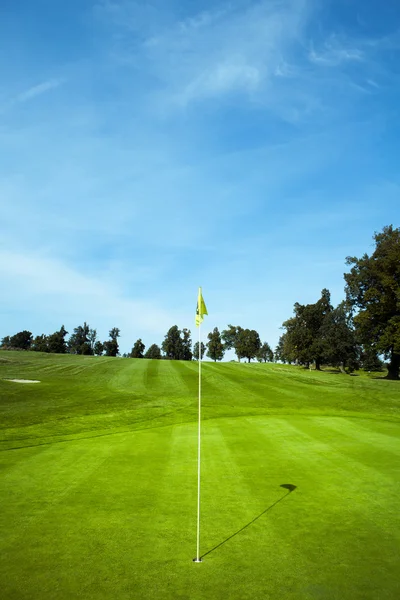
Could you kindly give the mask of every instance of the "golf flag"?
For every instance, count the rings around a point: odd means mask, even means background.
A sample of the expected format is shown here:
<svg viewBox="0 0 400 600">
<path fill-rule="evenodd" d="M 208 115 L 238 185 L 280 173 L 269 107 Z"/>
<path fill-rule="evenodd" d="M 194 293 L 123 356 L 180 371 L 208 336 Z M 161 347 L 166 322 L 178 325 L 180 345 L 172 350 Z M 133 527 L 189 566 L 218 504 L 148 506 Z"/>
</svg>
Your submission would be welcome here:
<svg viewBox="0 0 400 600">
<path fill-rule="evenodd" d="M 208 315 L 207 309 L 203 298 L 202 293 L 201 287 L 199 287 L 196 314 L 195 320 L 197 328 L 200 324 L 201 324 L 204 318 L 204 315 Z"/>
<path fill-rule="evenodd" d="M 201 464 L 200 456 L 201 454 L 201 368 L 202 364 L 201 347 L 201 329 L 200 325 L 204 319 L 204 315 L 208 314 L 207 309 L 202 294 L 202 290 L 199 286 L 195 322 L 199 332 L 199 340 L 198 344 L 199 348 L 198 364 L 199 368 L 198 408 L 198 474 L 197 478 L 198 482 L 197 507 L 197 543 L 196 558 L 192 560 L 197 563 L 201 563 L 202 561 L 200 554 L 200 486 Z"/>
</svg>

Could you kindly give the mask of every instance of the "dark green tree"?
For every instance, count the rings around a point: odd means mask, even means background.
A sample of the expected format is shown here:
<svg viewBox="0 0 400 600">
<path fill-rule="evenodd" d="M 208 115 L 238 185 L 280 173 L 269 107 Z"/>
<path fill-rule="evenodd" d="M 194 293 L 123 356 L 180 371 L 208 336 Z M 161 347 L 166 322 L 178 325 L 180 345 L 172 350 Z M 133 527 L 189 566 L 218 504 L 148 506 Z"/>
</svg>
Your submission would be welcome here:
<svg viewBox="0 0 400 600">
<path fill-rule="evenodd" d="M 374 235 L 375 249 L 371 256 L 365 254 L 359 259 L 355 257 L 347 257 L 346 261 L 347 265 L 352 266 L 350 273 L 345 274 L 347 300 L 355 312 L 354 323 L 360 339 L 364 346 L 371 348 L 378 354 L 382 354 L 389 361 L 387 379 L 399 380 L 400 362 L 400 228 L 395 229 L 391 225 L 384 228 L 382 232 Z"/>
<path fill-rule="evenodd" d="M 104 346 L 102 342 L 100 341 L 96 341 L 94 347 L 94 354 L 98 356 L 100 356 L 102 355 L 104 350 Z"/>
<path fill-rule="evenodd" d="M 94 354 L 94 349 L 97 338 L 97 330 L 95 329 L 90 329 L 88 334 L 88 338 L 90 346 L 92 351 L 91 353 Z"/>
<path fill-rule="evenodd" d="M 286 335 L 287 334 L 282 334 L 279 338 L 278 343 L 275 349 L 274 354 L 274 358 L 275 362 L 283 362 L 285 363 L 286 361 L 284 357 L 284 339 Z"/>
<path fill-rule="evenodd" d="M 117 341 L 117 338 L 120 337 L 120 329 L 116 327 L 113 327 L 109 332 L 110 339 L 114 341 Z"/>
<path fill-rule="evenodd" d="M 49 352 L 48 341 L 48 337 L 44 334 L 43 334 L 36 336 L 33 340 L 31 346 L 31 350 L 38 352 Z"/>
<path fill-rule="evenodd" d="M 285 363 L 292 364 L 295 360 L 295 350 L 292 344 L 290 337 L 286 332 L 280 336 L 277 347 L 276 346 L 274 357 L 275 357 L 275 361 L 279 361 Z"/>
<path fill-rule="evenodd" d="M 315 362 L 316 369 L 320 370 L 321 365 L 325 358 L 324 353 L 325 346 L 323 342 L 323 338 L 320 331 L 326 316 L 332 309 L 330 302 L 330 291 L 324 288 L 321 293 L 321 298 L 314 304 L 302 305 L 295 302 L 294 309 L 295 316 L 283 323 L 286 333 L 285 343 L 287 347 L 286 354 L 288 355 L 290 349 L 291 357 L 297 362 L 308 366 L 310 362 Z"/>
<path fill-rule="evenodd" d="M 144 354 L 145 346 L 141 339 L 139 338 L 135 343 L 129 356 L 132 358 L 144 358 Z"/>
<path fill-rule="evenodd" d="M 162 344 L 161 348 L 164 353 L 166 358 L 172 360 L 179 360 L 183 354 L 182 342 L 181 335 L 181 331 L 179 330 L 177 325 L 173 325 L 168 331 Z"/>
<path fill-rule="evenodd" d="M 197 342 L 194 344 L 193 351 L 193 358 L 196 360 L 200 359 L 199 358 L 199 342 Z M 203 342 L 201 342 L 201 359 L 203 359 L 206 347 L 205 346 Z"/>
<path fill-rule="evenodd" d="M 58 332 L 57 331 L 52 334 L 48 336 L 48 352 L 54 353 L 58 353 L 62 354 L 66 353 L 68 348 L 65 338 L 68 333 L 63 324 Z"/>
<path fill-rule="evenodd" d="M 362 348 L 360 359 L 361 364 L 364 371 L 372 371 L 381 372 L 383 367 L 383 362 L 382 362 L 374 349 L 370 347 Z"/>
<path fill-rule="evenodd" d="M 228 324 L 228 329 L 221 331 L 221 337 L 224 343 L 225 350 L 234 349 L 237 356 L 239 362 L 244 355 L 241 355 L 238 349 L 239 337 L 240 332 L 244 330 L 239 326 L 235 326 Z"/>
<path fill-rule="evenodd" d="M 221 335 L 217 327 L 215 327 L 213 331 L 208 334 L 208 338 L 207 347 L 208 349 L 207 356 L 211 358 L 214 362 L 221 361 L 224 356 L 225 351 L 224 346 L 222 342 Z"/>
<path fill-rule="evenodd" d="M 118 338 L 120 335 L 120 330 L 114 326 L 109 332 L 110 340 L 104 342 L 103 345 L 106 356 L 116 357 L 119 353 L 119 349 Z"/>
<path fill-rule="evenodd" d="M 89 334 L 90 328 L 88 324 L 84 322 L 83 326 L 79 326 L 73 329 L 73 333 L 70 337 L 68 341 L 68 346 L 69 352 L 73 354 L 90 355 L 92 351 L 89 339 Z"/>
<path fill-rule="evenodd" d="M 24 350 L 29 350 L 33 339 L 32 333 L 26 330 L 22 330 L 24 331 L 19 332 L 10 338 L 10 345 L 12 348 Z"/>
<path fill-rule="evenodd" d="M 350 373 L 359 366 L 360 352 L 360 347 L 357 343 L 356 335 L 351 323 L 351 316 L 346 309 L 346 303 L 342 302 L 338 306 L 327 313 L 320 329 L 319 334 L 321 341 L 321 350 L 326 362 L 331 365 L 338 367 L 344 372 L 346 367 Z"/>
<path fill-rule="evenodd" d="M 185 328 L 182 331 L 182 352 L 180 358 L 182 360 L 184 360 L 191 361 L 193 357 L 192 349 L 191 331 Z"/>
<path fill-rule="evenodd" d="M 247 358 L 250 364 L 251 359 L 256 357 L 261 347 L 261 341 L 258 332 L 254 330 L 246 329 L 242 329 L 239 333 L 235 348 L 238 356 Z"/>
<path fill-rule="evenodd" d="M 192 347 L 191 334 L 190 330 L 187 329 L 179 330 L 176 324 L 169 329 L 161 346 L 166 358 L 172 360 L 192 360 L 193 356 L 191 348 Z"/>
<path fill-rule="evenodd" d="M 111 357 L 115 357 L 118 355 L 119 349 L 118 343 L 114 340 L 107 340 L 103 342 L 103 346 L 105 354 L 105 356 Z"/>
<path fill-rule="evenodd" d="M 1 343 L 0 345 L 2 349 L 9 349 L 10 347 L 10 340 L 11 340 L 10 336 L 6 336 L 2 338 Z"/>
<path fill-rule="evenodd" d="M 272 362 L 274 358 L 274 355 L 272 350 L 267 342 L 264 342 L 261 346 L 256 356 L 257 360 L 260 362 Z"/>
<path fill-rule="evenodd" d="M 156 344 L 152 344 L 148 349 L 146 352 L 144 357 L 147 359 L 161 359 L 161 352 L 160 347 Z"/>
</svg>

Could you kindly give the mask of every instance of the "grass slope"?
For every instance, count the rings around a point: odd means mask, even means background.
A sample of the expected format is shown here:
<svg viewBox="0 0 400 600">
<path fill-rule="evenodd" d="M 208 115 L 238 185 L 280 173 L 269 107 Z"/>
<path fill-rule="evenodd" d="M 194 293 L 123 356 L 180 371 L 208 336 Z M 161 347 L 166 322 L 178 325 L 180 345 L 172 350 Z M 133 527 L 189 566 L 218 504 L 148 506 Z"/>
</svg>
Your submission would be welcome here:
<svg viewBox="0 0 400 600">
<path fill-rule="evenodd" d="M 400 389 L 397 383 L 364 376 L 355 377 L 306 371 L 282 365 L 203 364 L 202 526 L 201 553 L 205 560 L 200 566 L 191 562 L 196 546 L 196 423 L 197 365 L 192 363 L 65 356 L 2 352 L 0 356 L 0 506 L 0 583 L 3 599 L 119 598 L 227 598 L 383 600 L 400 598 L 399 569 Z M 3 378 L 39 379 L 41 384 L 15 384 Z M 296 489 L 281 488 L 281 484 L 292 484 Z"/>
</svg>

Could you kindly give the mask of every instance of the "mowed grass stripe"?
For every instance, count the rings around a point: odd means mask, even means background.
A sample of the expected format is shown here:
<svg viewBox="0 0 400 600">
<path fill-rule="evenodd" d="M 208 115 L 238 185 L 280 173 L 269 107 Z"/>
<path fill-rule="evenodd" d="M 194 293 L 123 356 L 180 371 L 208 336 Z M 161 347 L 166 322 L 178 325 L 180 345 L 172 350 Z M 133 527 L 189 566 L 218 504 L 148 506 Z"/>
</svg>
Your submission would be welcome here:
<svg viewBox="0 0 400 600">
<path fill-rule="evenodd" d="M 161 361 L 157 359 L 143 359 L 144 363 L 144 369 L 145 367 L 143 378 L 144 385 L 149 394 L 154 390 L 156 384 L 159 385 L 159 379 L 158 374 Z"/>
<path fill-rule="evenodd" d="M 62 448 L 56 446 L 22 450 L 18 453 L 13 453 L 12 462 L 8 463 L 8 457 L 1 456 L 6 472 L 2 474 L 1 501 L 2 508 L 1 515 L 4 535 L 0 538 L 0 547 L 4 547 L 18 537 L 30 539 L 29 531 L 37 527 L 36 521 L 46 518 L 46 513 L 56 504 L 62 503 L 74 487 L 78 486 L 82 480 L 86 480 L 92 472 L 97 470 L 107 457 L 109 450 L 107 446 L 81 443 L 77 444 L 72 443 L 66 447 Z"/>
<path fill-rule="evenodd" d="M 237 447 L 235 452 L 227 445 L 224 436 L 224 430 L 230 426 L 231 420 L 217 420 L 204 423 L 202 441 L 202 491 L 203 521 L 202 554 L 207 552 L 231 535 L 238 529 L 238 525 L 247 521 L 249 517 L 258 509 L 259 498 L 255 495 L 251 495 L 236 461 Z M 243 443 L 242 435 L 239 444 Z"/>
<path fill-rule="evenodd" d="M 332 507 L 337 503 L 337 510 L 350 527 L 356 522 L 364 522 L 365 529 L 372 525 L 379 526 L 380 532 L 395 538 L 400 539 L 400 521 L 398 515 L 398 496 L 399 490 L 398 475 L 390 469 L 386 469 L 384 464 L 379 468 L 366 464 L 360 456 L 360 449 L 358 443 L 354 443 L 352 448 L 347 447 L 345 453 L 334 437 L 329 441 L 326 428 L 314 422 L 314 418 L 304 419 L 285 420 L 283 424 L 287 431 L 286 443 L 280 445 L 280 452 L 286 455 L 285 459 L 298 464 L 299 475 L 305 477 L 308 487 L 311 481 L 314 488 L 310 496 L 318 495 L 323 505 Z M 399 527 L 393 529 L 393 523 L 397 523 Z M 334 503 L 332 500 L 332 495 L 337 497 Z M 299 485 L 299 496 L 301 496 L 301 486 Z"/>
<path fill-rule="evenodd" d="M 297 514 L 296 505 L 296 490 L 289 494 L 287 490 L 280 487 L 284 483 L 296 483 L 297 477 L 296 469 L 286 464 L 281 455 L 281 449 L 272 435 L 267 440 L 262 434 L 258 435 L 254 428 L 254 421 L 268 422 L 264 417 L 251 419 L 235 419 L 219 420 L 218 425 L 221 431 L 226 456 L 230 456 L 235 465 L 232 474 L 237 473 L 241 476 L 232 481 L 231 485 L 240 485 L 236 495 L 227 495 L 222 481 L 219 487 L 220 501 L 218 506 L 221 520 L 229 512 L 232 523 L 227 535 L 220 540 L 220 545 L 204 558 L 218 566 L 227 564 L 241 567 L 231 569 L 225 576 L 226 585 L 232 597 L 242 598 L 295 598 L 304 597 L 301 592 L 302 581 L 299 577 L 304 561 L 296 546 L 291 546 L 289 541 L 293 532 L 292 528 L 293 512 Z M 207 479 L 207 471 L 203 477 Z"/>
<path fill-rule="evenodd" d="M 67 450 L 64 469 L 58 474 L 52 472 L 39 490 L 36 486 L 21 491 L 26 497 L 26 525 L 17 529 L 19 540 L 15 539 L 13 545 L 8 545 L 2 570 L 6 576 L 5 597 L 11 597 L 14 592 L 10 584 L 18 581 L 17 598 L 24 588 L 29 589 L 30 598 L 62 598 L 85 594 L 92 598 L 90 589 L 95 586 L 94 597 L 114 597 L 117 581 L 118 597 L 132 598 L 135 569 L 141 571 L 135 561 L 138 555 L 144 560 L 146 551 L 152 555 L 155 535 L 154 520 L 159 514 L 157 500 L 169 452 L 172 428 L 162 431 L 163 442 L 159 441 L 160 433 L 149 432 L 126 436 L 124 440 L 107 442 L 92 441 L 76 443 L 76 450 L 82 451 L 82 461 L 76 461 L 71 453 L 72 444 Z M 32 497 L 42 506 L 40 510 L 31 509 Z M 57 464 L 60 464 L 62 451 L 58 450 Z M 60 585 L 62 591 L 60 597 L 57 592 Z"/>
<path fill-rule="evenodd" d="M 200 567 L 192 562 L 196 549 L 197 467 L 197 427 L 193 424 L 174 426 L 169 459 L 158 502 L 159 518 L 154 521 L 155 528 L 161 532 L 154 550 L 152 560 L 144 563 L 136 581 L 137 597 L 149 599 L 156 597 L 171 598 L 184 597 L 199 598 L 220 596 L 238 598 L 256 598 L 255 590 L 263 590 L 263 598 L 274 598 L 268 593 L 270 586 L 267 579 L 259 578 L 259 563 L 266 549 L 273 546 L 275 539 L 258 539 L 254 553 L 247 554 L 247 544 L 254 549 L 254 534 L 245 532 L 230 544 L 226 539 L 236 532 L 253 513 L 251 504 L 258 509 L 261 501 L 252 495 L 243 480 L 233 455 L 224 441 L 223 429 L 225 420 L 219 420 L 203 423 L 202 454 L 201 535 L 200 553 L 204 561 Z M 239 568 L 226 568 L 234 557 Z M 152 568 L 157 568 L 161 574 L 157 579 L 152 576 Z M 256 576 L 253 583 L 248 568 L 255 569 Z M 238 562 L 238 547 L 242 552 Z M 239 446 L 244 439 L 239 437 Z"/>
<path fill-rule="evenodd" d="M 329 451 L 326 444 L 316 432 L 316 428 L 311 424 L 315 442 L 310 434 L 302 431 L 298 419 L 250 418 L 254 428 L 260 432 L 261 439 L 254 439 L 254 453 L 249 456 L 240 455 L 242 461 L 252 461 L 257 466 L 257 456 L 263 449 L 262 437 L 265 437 L 269 469 L 275 473 L 281 468 L 289 473 L 289 482 L 299 486 L 268 515 L 265 526 L 271 528 L 280 539 L 280 548 L 288 555 L 286 564 L 290 566 L 288 581 L 297 573 L 298 581 L 322 585 L 321 589 L 327 597 L 346 597 L 351 587 L 350 597 L 359 598 L 393 597 L 398 586 L 397 578 L 399 537 L 398 532 L 391 529 L 390 524 L 397 523 L 398 497 L 393 489 L 388 491 L 387 484 L 390 479 L 386 474 L 377 475 L 373 470 L 360 467 L 360 463 L 338 455 L 333 448 Z M 376 596 L 376 589 L 365 584 L 365 567 L 366 563 L 370 571 L 381 568 L 387 571 L 386 588 L 381 592 L 382 596 Z M 298 595 L 303 598 L 306 590 L 298 588 Z M 346 576 L 347 570 L 353 574 L 350 582 Z M 253 481 L 257 482 L 258 478 L 253 469 Z M 301 419 L 303 424 L 313 420 Z M 369 477 L 372 472 L 374 479 L 373 483 Z M 330 565 L 327 577 L 326 565 Z"/>
<path fill-rule="evenodd" d="M 394 430 L 392 435 L 378 431 L 379 427 L 379 422 L 372 420 L 366 421 L 362 419 L 346 419 L 341 417 L 322 418 L 314 417 L 313 422 L 331 430 L 331 437 L 336 439 L 339 444 L 341 439 L 346 444 L 346 438 L 351 447 L 360 446 L 360 452 L 366 452 L 370 451 L 383 460 L 390 459 L 391 462 L 400 469 L 400 461 L 393 461 L 393 457 L 388 457 L 387 454 L 400 456 L 400 424 L 395 426 L 397 436 Z"/>
<path fill-rule="evenodd" d="M 245 371 L 240 365 L 232 365 L 228 363 L 223 364 L 223 368 L 219 365 L 215 363 L 206 363 L 204 366 L 205 381 L 207 385 L 208 377 L 213 376 L 213 382 L 220 386 L 222 399 L 225 395 L 233 404 L 239 405 L 244 401 L 247 403 L 250 399 L 254 400 L 258 403 L 266 398 L 266 391 L 267 385 L 266 381 L 261 378 L 259 384 L 255 386 L 250 373 Z"/>
</svg>

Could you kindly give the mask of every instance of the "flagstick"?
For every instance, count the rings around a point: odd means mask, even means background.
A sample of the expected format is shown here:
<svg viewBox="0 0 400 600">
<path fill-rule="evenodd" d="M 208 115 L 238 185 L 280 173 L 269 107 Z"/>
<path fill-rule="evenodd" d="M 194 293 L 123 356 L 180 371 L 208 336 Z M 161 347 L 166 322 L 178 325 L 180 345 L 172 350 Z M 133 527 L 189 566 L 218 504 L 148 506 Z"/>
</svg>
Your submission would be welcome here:
<svg viewBox="0 0 400 600">
<path fill-rule="evenodd" d="M 199 383 L 198 406 L 198 487 L 197 510 L 197 545 L 196 558 L 193 562 L 202 562 L 199 549 L 200 543 L 200 468 L 201 446 L 201 326 L 199 323 Z"/>
</svg>

